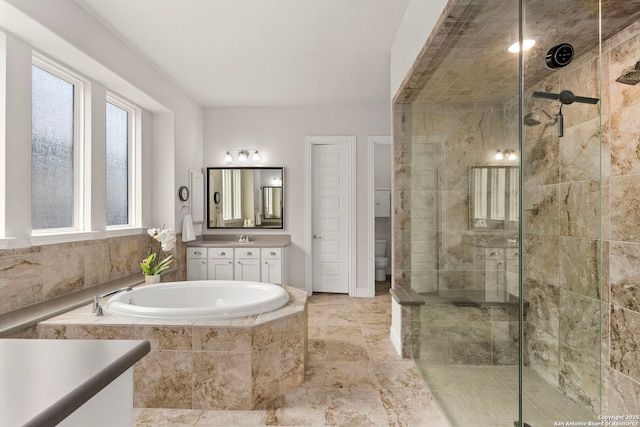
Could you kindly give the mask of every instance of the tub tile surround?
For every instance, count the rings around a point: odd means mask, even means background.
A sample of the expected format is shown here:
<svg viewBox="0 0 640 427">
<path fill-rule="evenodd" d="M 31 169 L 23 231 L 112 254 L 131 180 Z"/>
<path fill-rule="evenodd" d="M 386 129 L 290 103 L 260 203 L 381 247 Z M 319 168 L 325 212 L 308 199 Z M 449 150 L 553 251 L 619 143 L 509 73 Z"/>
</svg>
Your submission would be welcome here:
<svg viewBox="0 0 640 427">
<path fill-rule="evenodd" d="M 86 289 L 140 272 L 139 262 L 147 256 L 151 237 L 145 233 L 138 235 L 71 243 L 36 246 L 28 248 L 0 250 L 0 315 L 66 295 L 75 291 Z M 184 259 L 185 249 L 178 234 L 175 248 L 172 252 L 178 261 L 174 262 L 174 267 L 178 267 L 178 271 L 163 277 L 163 281 L 178 280 L 187 276 L 185 266 L 179 260 Z"/>
<path fill-rule="evenodd" d="M 33 338 L 145 339 L 151 342 L 151 352 L 134 367 L 135 399 L 134 406 L 154 408 L 213 409 L 251 409 L 270 401 L 301 384 L 304 380 L 307 348 L 307 329 L 306 292 L 292 287 L 284 286 L 291 299 L 283 308 L 263 314 L 228 320 L 176 320 L 166 321 L 134 318 L 108 314 L 98 318 L 91 311 L 91 306 L 85 306 L 39 323 L 32 334 Z"/>
<path fill-rule="evenodd" d="M 398 356 L 389 340 L 391 297 L 388 291 L 389 283 L 382 291 L 379 281 L 376 285 L 376 297 L 371 299 L 351 298 L 336 294 L 315 294 L 308 299 L 309 341 L 307 370 L 304 383 L 261 408 L 250 410 L 191 410 L 158 408 L 136 409 L 135 427 L 168 426 L 175 427 L 198 426 L 415 426 L 446 427 L 450 426 L 422 379 L 413 361 Z M 341 352 L 343 347 L 362 348 L 364 352 Z"/>
<path fill-rule="evenodd" d="M 640 56 L 640 23 L 636 23 L 605 41 L 602 54 L 603 77 L 602 91 L 598 90 L 598 52 L 588 52 L 569 66 L 526 91 L 539 90 L 555 92 L 565 89 L 602 98 L 599 106 L 575 105 L 565 108 L 565 136 L 558 139 L 556 126 L 525 128 L 523 199 L 525 207 L 537 203 L 541 212 L 537 216 L 527 215 L 523 218 L 524 297 L 530 302 L 526 326 L 526 363 L 539 375 L 571 398 L 596 411 L 608 414 L 637 413 L 640 407 L 640 317 L 640 309 L 636 298 L 640 269 L 635 262 L 640 255 L 640 163 L 636 154 L 640 131 L 640 85 L 632 86 L 614 82 L 622 71 L 634 65 Z M 420 292 L 454 287 L 479 288 L 484 276 L 470 265 L 478 264 L 479 256 L 470 264 L 459 221 L 468 205 L 457 186 L 469 177 L 463 170 L 472 164 L 483 164 L 492 141 L 518 141 L 510 127 L 499 129 L 488 123 L 517 123 L 514 105 L 494 106 L 476 103 L 474 115 L 469 114 L 468 105 L 423 103 L 419 105 L 395 104 L 394 109 L 394 253 L 394 289 L 412 288 Z M 417 177 L 416 171 L 431 168 L 432 158 L 424 166 L 414 152 L 426 150 L 422 145 L 440 141 L 441 151 L 433 150 L 441 163 L 442 199 L 431 197 L 442 207 L 438 214 L 447 219 L 444 226 L 417 220 L 414 208 L 423 212 L 428 208 L 419 206 L 430 186 L 415 186 L 413 181 L 427 182 L 424 176 Z M 425 348 L 414 348 L 419 331 L 411 312 L 425 307 L 402 306 L 402 341 L 405 358 Z M 448 129 L 441 115 L 447 115 L 461 123 L 456 129 L 484 129 L 472 134 L 472 140 Z M 548 100 L 530 99 L 525 106 L 526 112 L 540 107 L 551 108 Z M 436 235 L 440 246 L 435 254 L 424 248 Z M 599 133 L 599 107 L 602 111 L 602 142 Z M 600 347 L 602 351 L 602 374 L 598 373 Z M 462 174 L 462 180 L 447 176 L 449 172 Z M 420 250 L 420 257 L 412 257 L 414 248 Z M 431 348 L 430 357 L 438 357 Z"/>
</svg>

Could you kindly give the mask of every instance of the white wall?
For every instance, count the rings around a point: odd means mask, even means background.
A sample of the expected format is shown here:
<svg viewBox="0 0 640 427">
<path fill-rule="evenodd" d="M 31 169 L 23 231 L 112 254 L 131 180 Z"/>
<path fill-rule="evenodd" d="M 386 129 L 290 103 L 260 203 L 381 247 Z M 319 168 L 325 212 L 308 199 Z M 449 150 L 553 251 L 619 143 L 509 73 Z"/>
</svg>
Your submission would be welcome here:
<svg viewBox="0 0 640 427">
<path fill-rule="evenodd" d="M 393 99 L 405 77 L 410 69 L 433 29 L 449 0 L 411 0 L 408 5 L 398 30 L 391 49 L 390 63 L 390 90 L 391 98 Z"/>
<path fill-rule="evenodd" d="M 391 113 L 388 105 L 361 107 L 265 107 L 247 108 L 237 107 L 204 109 L 204 167 L 224 166 L 223 158 L 226 151 L 247 148 L 258 149 L 262 157 L 261 166 L 283 166 L 285 170 L 285 229 L 277 232 L 291 235 L 292 244 L 289 250 L 289 285 L 305 289 L 305 242 L 304 229 L 305 219 L 308 214 L 305 210 L 305 136 L 355 135 L 357 139 L 357 231 L 357 289 L 365 289 L 370 285 L 367 281 L 368 275 L 368 190 L 368 135 L 389 135 L 391 131 Z M 233 230 L 205 230 L 205 233 L 234 234 Z M 259 229 L 252 234 L 259 234 Z M 275 231 L 264 231 L 271 234 Z"/>
<path fill-rule="evenodd" d="M 71 0 L 0 0 L 0 27 L 10 35 L 7 41 L 13 51 L 7 59 L 9 68 L 24 56 L 30 61 L 32 50 L 43 53 L 84 75 L 95 85 L 97 92 L 103 96 L 105 88 L 126 98 L 148 111 L 144 116 L 154 122 L 152 127 L 145 127 L 143 154 L 143 206 L 147 213 L 143 218 L 143 226 L 172 226 L 181 230 L 180 205 L 177 198 L 177 188 L 187 183 L 188 170 L 202 168 L 202 109 L 169 79 L 130 48 Z M 7 112 L 22 99 L 29 101 L 29 106 L 18 110 L 29 113 L 24 117 L 30 117 L 30 72 L 19 82 L 17 74 L 8 84 L 12 92 L 7 94 Z M 19 135 L 23 144 L 30 148 L 30 120 L 20 120 L 4 131 L 8 141 L 11 135 Z M 7 234 L 18 235 L 28 233 L 29 225 L 7 217 Z M 30 176 L 12 175 L 8 169 L 5 174 L 29 186 Z M 20 202 L 30 201 L 28 190 Z M 7 193 L 7 200 L 14 200 Z M 151 151 L 155 156 L 151 162 Z"/>
</svg>

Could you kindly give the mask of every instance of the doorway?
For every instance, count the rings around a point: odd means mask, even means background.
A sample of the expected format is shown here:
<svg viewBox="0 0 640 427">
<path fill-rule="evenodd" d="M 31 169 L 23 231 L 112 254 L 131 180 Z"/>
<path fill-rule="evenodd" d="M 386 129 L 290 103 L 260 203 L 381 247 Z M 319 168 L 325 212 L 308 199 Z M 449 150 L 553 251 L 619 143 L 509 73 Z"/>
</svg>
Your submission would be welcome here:
<svg viewBox="0 0 640 427">
<path fill-rule="evenodd" d="M 388 270 L 390 271 L 392 254 L 392 237 L 391 216 L 386 217 L 386 214 L 376 214 L 376 196 L 379 191 L 384 195 L 387 190 L 391 193 L 392 172 L 393 168 L 392 159 L 392 138 L 389 136 L 370 136 L 368 139 L 368 146 L 369 158 L 368 162 L 369 174 L 368 180 L 369 182 L 369 229 L 368 233 L 369 249 L 368 258 L 369 262 L 367 283 L 369 284 L 367 297 L 373 297 L 375 293 L 375 240 L 386 240 L 386 252 L 385 256 L 389 261 L 389 266 Z"/>
<path fill-rule="evenodd" d="M 356 278 L 355 261 L 355 136 L 316 136 L 306 138 L 307 178 L 307 223 L 306 244 L 307 250 L 305 286 L 309 294 L 316 292 L 345 293 L 354 296 Z"/>
</svg>

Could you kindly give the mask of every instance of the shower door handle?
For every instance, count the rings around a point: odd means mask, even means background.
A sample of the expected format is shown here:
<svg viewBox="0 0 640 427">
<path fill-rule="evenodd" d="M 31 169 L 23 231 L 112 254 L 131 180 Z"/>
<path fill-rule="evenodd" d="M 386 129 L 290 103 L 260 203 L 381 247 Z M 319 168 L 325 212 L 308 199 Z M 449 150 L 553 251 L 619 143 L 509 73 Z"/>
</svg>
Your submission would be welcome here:
<svg viewBox="0 0 640 427">
<path fill-rule="evenodd" d="M 316 239 L 321 239 L 322 237 L 317 235 L 313 235 L 313 238 Z"/>
<path fill-rule="evenodd" d="M 523 209 L 523 211 L 531 212 L 534 215 L 538 215 L 539 211 L 539 208 L 537 204 L 532 205 L 532 208 L 528 209 Z"/>
</svg>

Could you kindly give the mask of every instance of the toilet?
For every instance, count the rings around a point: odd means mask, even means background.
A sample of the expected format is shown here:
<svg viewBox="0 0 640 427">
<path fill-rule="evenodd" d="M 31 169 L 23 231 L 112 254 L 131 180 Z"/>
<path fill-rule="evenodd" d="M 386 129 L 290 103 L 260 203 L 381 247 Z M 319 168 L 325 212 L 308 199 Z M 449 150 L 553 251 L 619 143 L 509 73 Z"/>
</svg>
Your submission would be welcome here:
<svg viewBox="0 0 640 427">
<path fill-rule="evenodd" d="M 386 272 L 389 262 L 388 258 L 385 257 L 386 253 L 386 240 L 375 240 L 375 281 L 386 281 Z"/>
</svg>

